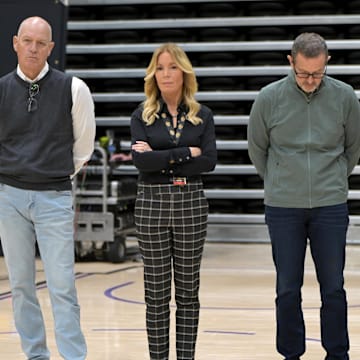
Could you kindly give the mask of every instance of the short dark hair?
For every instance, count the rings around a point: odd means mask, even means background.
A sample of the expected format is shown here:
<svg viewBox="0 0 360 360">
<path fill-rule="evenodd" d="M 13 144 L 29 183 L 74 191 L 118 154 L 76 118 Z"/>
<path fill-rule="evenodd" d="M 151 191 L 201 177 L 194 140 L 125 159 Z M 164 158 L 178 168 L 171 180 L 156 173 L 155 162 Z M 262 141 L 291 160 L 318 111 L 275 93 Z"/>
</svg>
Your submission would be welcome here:
<svg viewBox="0 0 360 360">
<path fill-rule="evenodd" d="M 312 32 L 304 32 L 297 36 L 294 41 L 292 47 L 291 54 L 294 62 L 295 61 L 297 54 L 300 53 L 306 57 L 311 58 L 316 57 L 321 54 L 325 54 L 328 58 L 328 48 L 326 43 L 323 37 L 316 33 Z"/>
</svg>

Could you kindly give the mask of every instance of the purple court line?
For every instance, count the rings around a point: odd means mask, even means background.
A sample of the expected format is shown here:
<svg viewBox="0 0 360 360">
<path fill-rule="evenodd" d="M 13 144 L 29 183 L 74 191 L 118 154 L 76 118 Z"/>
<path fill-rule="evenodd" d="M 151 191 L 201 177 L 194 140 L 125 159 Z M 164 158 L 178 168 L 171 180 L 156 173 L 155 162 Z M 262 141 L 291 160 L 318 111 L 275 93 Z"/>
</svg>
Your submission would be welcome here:
<svg viewBox="0 0 360 360">
<path fill-rule="evenodd" d="M 140 301 L 132 300 L 127 299 L 119 297 L 113 294 L 114 291 L 134 284 L 134 281 L 129 281 L 116 286 L 111 287 L 104 292 L 105 296 L 114 300 L 123 302 L 131 304 L 144 305 L 146 304 Z M 274 311 L 274 308 L 256 308 L 234 307 L 201 307 L 201 309 L 214 310 L 232 310 L 243 311 L 241 310 L 250 311 L 270 311 Z M 203 332 L 207 333 L 222 334 L 246 335 L 251 336 L 257 334 L 254 332 L 239 332 L 233 331 L 211 330 L 206 330 Z M 136 329 L 97 329 L 96 331 L 140 331 L 142 330 Z M 310 338 L 306 338 L 306 341 L 313 342 L 321 342 L 321 339 Z M 302 309 L 312 309 L 317 310 L 319 307 L 305 307 Z M 355 308 L 360 307 L 360 305 L 351 305 L 347 307 Z"/>
<path fill-rule="evenodd" d="M 114 300 L 131 304 L 144 305 L 146 304 L 142 301 L 138 301 L 119 297 L 113 294 L 114 291 L 121 288 L 132 285 L 136 282 L 130 281 L 125 283 L 109 288 L 104 293 L 105 296 Z M 273 308 L 252 308 L 230 307 L 219 307 L 213 306 L 215 307 L 201 307 L 201 309 L 214 310 L 214 309 L 219 310 L 245 310 L 249 311 L 250 310 L 273 310 Z"/>
<path fill-rule="evenodd" d="M 3 300 L 11 298 L 12 296 L 10 291 L 7 292 L 2 294 L 0 294 L 0 301 Z M 92 275 L 93 274 L 85 273 L 78 273 L 80 274 L 76 274 L 75 277 L 76 280 L 79 279 L 87 277 Z M 37 290 L 41 290 L 42 289 L 47 288 L 46 282 L 44 281 L 42 282 L 40 282 L 36 287 Z"/>
<path fill-rule="evenodd" d="M 256 333 L 254 332 L 249 332 L 233 331 L 215 330 L 204 330 L 204 333 L 211 333 L 220 334 L 224 334 L 229 335 L 227 334 L 234 335 L 256 335 Z"/>
<path fill-rule="evenodd" d="M 119 328 L 94 328 L 96 329 L 92 329 L 92 331 L 97 332 L 144 332 L 147 330 L 145 329 L 139 329 Z M 256 333 L 254 332 L 248 332 L 234 331 L 214 330 L 205 330 L 202 332 L 207 333 L 217 334 L 234 335 L 256 335 Z"/>
<path fill-rule="evenodd" d="M 121 288 L 132 285 L 136 282 L 130 281 L 119 285 L 117 285 L 106 290 L 104 293 L 105 296 L 114 300 L 131 304 L 144 305 L 146 304 L 142 301 L 138 301 L 119 297 L 113 294 L 114 291 Z M 205 306 L 200 309 L 213 310 L 217 310 L 240 311 L 274 311 L 274 308 L 272 307 L 257 308 L 247 307 L 227 307 L 209 306 Z M 318 310 L 320 307 L 303 307 L 304 310 Z M 348 305 L 348 308 L 359 308 L 360 304 L 356 305 Z"/>
<path fill-rule="evenodd" d="M 224 335 L 239 335 L 252 336 L 256 335 L 256 332 L 231 331 L 219 330 L 204 330 L 203 333 L 213 334 Z M 147 329 L 142 329 L 120 328 L 94 328 L 96 329 L 92 329 L 92 331 L 97 332 L 145 332 L 146 330 Z M 320 339 L 310 338 L 306 338 L 306 341 L 313 342 L 321 342 L 321 340 Z"/>
<path fill-rule="evenodd" d="M 108 289 L 104 292 L 104 295 L 114 300 L 134 304 L 144 305 L 146 304 L 142 301 L 131 300 L 115 296 L 112 292 L 115 290 L 131 285 L 135 283 L 134 281 L 130 281 L 119 285 L 117 285 Z M 200 309 L 213 310 L 244 311 L 272 311 L 275 309 L 272 307 L 257 308 L 245 307 L 223 307 L 209 306 L 205 306 Z M 74 275 L 76 280 L 90 276 L 97 275 L 97 273 L 79 273 Z M 0 301 L 7 299 L 12 297 L 10 291 L 0 295 Z M 47 286 L 45 280 L 37 285 L 38 290 L 46 288 Z M 317 310 L 320 308 L 318 307 L 303 307 L 303 310 Z M 355 304 L 353 305 L 348 305 L 348 308 L 360 308 L 360 304 Z"/>
<path fill-rule="evenodd" d="M 307 341 L 312 342 L 321 342 L 321 340 L 320 339 L 310 338 L 306 338 Z"/>
<path fill-rule="evenodd" d="M 132 281 L 128 281 L 119 285 L 117 285 L 106 290 L 104 293 L 105 296 L 114 300 L 132 304 L 145 305 L 145 303 L 141 301 L 136 301 L 118 297 L 113 295 L 113 291 L 128 286 L 132 285 L 136 282 Z M 273 311 L 275 308 L 256 308 L 234 307 L 213 307 L 201 307 L 201 309 L 212 310 L 219 310 L 242 311 Z M 205 330 L 206 333 L 223 334 L 248 335 L 255 335 L 255 332 L 238 332 L 234 331 L 212 330 Z M 119 331 L 123 332 L 130 331 L 136 332 L 137 331 L 145 331 L 145 329 L 93 329 L 93 331 Z M 75 275 L 76 280 L 87 277 L 97 275 L 93 273 L 80 273 Z M 12 293 L 8 292 L 0 295 L 0 301 L 10 298 Z M 36 286 L 38 290 L 43 289 L 47 287 L 46 282 L 42 282 Z M 307 341 L 319 342 L 322 340 L 311 338 L 306 338 Z M 0 335 L 11 334 L 15 334 L 18 332 L 0 332 Z M 348 305 L 348 308 L 359 308 L 360 304 L 355 305 Z M 305 307 L 302 309 L 312 309 L 317 310 L 319 307 Z"/>
<path fill-rule="evenodd" d="M 114 291 L 134 284 L 134 281 L 130 281 L 107 289 L 104 293 L 105 296 L 114 300 L 123 302 L 131 304 L 144 305 L 144 302 L 126 299 L 118 297 L 113 294 Z M 232 331 L 216 330 L 203 330 L 204 333 L 214 334 L 231 335 L 253 336 L 257 334 L 254 332 Z M 104 332 L 117 332 L 115 331 L 124 332 L 128 331 L 130 332 L 147 331 L 144 329 L 93 329 L 93 331 Z M 258 308 L 240 308 L 232 307 L 228 308 L 224 307 L 201 307 L 201 309 L 231 310 L 259 310 Z M 306 338 L 306 341 L 320 342 L 321 340 L 318 339 Z M 261 310 L 275 310 L 272 308 L 263 308 Z"/>
<path fill-rule="evenodd" d="M 133 304 L 137 304 L 144 305 L 144 302 L 137 301 L 120 298 L 114 295 L 112 291 L 132 285 L 136 282 L 130 281 L 110 288 L 105 291 L 104 295 L 114 300 Z M 213 330 L 206 330 L 203 332 L 207 333 L 232 335 L 246 335 L 251 336 L 257 334 L 254 332 L 239 332 L 235 331 Z M 273 310 L 273 308 L 252 308 L 230 307 L 202 307 L 202 309 L 230 310 Z M 104 331 L 105 332 L 143 332 L 147 329 L 125 329 L 93 329 L 93 331 L 98 332 Z M 80 273 L 75 276 L 75 280 L 95 275 L 90 273 Z M 6 299 L 11 298 L 11 293 L 7 293 L 0 295 L 0 301 Z M 46 281 L 36 286 L 38 290 L 46 288 Z M 0 335 L 4 335 L 17 334 L 17 332 L 0 332 Z M 319 339 L 308 338 L 305 340 L 309 341 L 320 342 Z M 355 305 L 354 307 L 359 307 L 360 305 Z"/>
</svg>

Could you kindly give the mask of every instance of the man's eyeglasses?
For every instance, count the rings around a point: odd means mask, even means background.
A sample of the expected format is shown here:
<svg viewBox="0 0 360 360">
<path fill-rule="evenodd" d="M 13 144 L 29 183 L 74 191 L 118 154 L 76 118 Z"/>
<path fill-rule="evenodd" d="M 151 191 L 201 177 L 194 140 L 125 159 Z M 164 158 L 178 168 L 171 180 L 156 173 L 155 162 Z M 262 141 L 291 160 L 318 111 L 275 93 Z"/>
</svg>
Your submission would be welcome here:
<svg viewBox="0 0 360 360">
<path fill-rule="evenodd" d="M 31 83 L 29 87 L 29 91 L 28 106 L 27 105 L 28 112 L 32 112 L 37 110 L 38 106 L 38 103 L 35 97 L 39 92 L 39 85 L 35 83 Z"/>
<path fill-rule="evenodd" d="M 314 78 L 315 79 L 319 79 L 323 78 L 326 74 L 326 66 L 324 72 L 316 72 L 312 73 L 304 72 L 297 72 L 294 66 L 293 70 L 295 74 L 298 78 L 308 79 L 310 76 Z"/>
</svg>

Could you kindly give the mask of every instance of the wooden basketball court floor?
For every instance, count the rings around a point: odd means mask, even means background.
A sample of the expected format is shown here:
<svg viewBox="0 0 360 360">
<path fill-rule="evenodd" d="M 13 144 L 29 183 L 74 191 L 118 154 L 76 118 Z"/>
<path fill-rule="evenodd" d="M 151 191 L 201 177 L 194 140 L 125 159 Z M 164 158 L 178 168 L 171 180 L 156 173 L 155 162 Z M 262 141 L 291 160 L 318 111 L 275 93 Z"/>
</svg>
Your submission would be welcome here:
<svg viewBox="0 0 360 360">
<path fill-rule="evenodd" d="M 197 360 L 269 360 L 282 359 L 275 349 L 274 278 L 274 270 L 271 258 L 271 251 L 269 243 L 229 244 L 207 243 L 203 258 L 201 278 L 201 312 L 196 356 Z M 148 360 L 145 324 L 145 307 L 143 301 L 142 261 L 130 260 L 120 264 L 101 262 L 76 262 L 76 281 L 81 309 L 82 326 L 88 343 L 88 360 Z M 307 350 L 302 360 L 322 360 L 325 355 L 320 343 L 319 320 L 319 293 L 311 258 L 308 252 L 306 260 L 305 281 L 303 291 L 303 305 L 307 332 L 306 337 Z M 345 274 L 349 308 L 349 328 L 351 347 L 350 356 L 352 360 L 360 360 L 360 245 L 349 245 L 347 249 L 347 261 Z M 11 299 L 4 260 L 0 257 L 0 360 L 15 360 L 26 359 L 20 350 L 19 339 L 13 324 Z M 37 263 L 38 287 L 38 294 L 45 317 L 49 346 L 53 360 L 61 360 L 56 348 L 53 333 L 51 310 L 41 263 L 39 259 Z M 175 360 L 174 343 L 174 307 L 173 305 L 171 323 L 171 353 L 170 360 Z"/>
</svg>

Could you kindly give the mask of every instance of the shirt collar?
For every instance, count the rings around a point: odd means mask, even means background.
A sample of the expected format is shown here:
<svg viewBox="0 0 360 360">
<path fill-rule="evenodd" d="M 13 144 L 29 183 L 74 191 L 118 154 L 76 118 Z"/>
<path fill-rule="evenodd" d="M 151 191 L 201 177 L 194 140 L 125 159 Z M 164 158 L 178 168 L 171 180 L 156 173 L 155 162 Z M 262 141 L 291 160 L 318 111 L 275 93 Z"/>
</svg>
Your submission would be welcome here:
<svg viewBox="0 0 360 360">
<path fill-rule="evenodd" d="M 160 112 L 165 112 L 169 113 L 167 106 L 165 102 L 162 98 L 159 99 L 160 105 Z M 178 111 L 178 113 L 187 113 L 187 108 L 185 104 L 184 103 L 180 103 L 177 109 Z"/>
<path fill-rule="evenodd" d="M 46 75 L 49 70 L 49 64 L 46 62 L 45 66 L 43 68 L 35 79 L 29 79 L 21 70 L 19 65 L 17 65 L 17 75 L 25 81 L 31 83 L 36 82 L 40 80 Z"/>
</svg>

